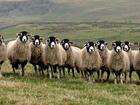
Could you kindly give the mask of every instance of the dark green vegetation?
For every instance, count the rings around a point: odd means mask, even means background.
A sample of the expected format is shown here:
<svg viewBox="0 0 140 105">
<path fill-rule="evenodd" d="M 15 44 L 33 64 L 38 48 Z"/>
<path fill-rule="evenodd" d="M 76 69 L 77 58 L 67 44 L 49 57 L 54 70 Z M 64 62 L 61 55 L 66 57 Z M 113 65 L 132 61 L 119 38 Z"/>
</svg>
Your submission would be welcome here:
<svg viewBox="0 0 140 105">
<path fill-rule="evenodd" d="M 55 79 L 49 80 L 48 78 L 44 77 L 35 76 L 33 68 L 30 64 L 26 68 L 27 72 L 27 76 L 23 77 L 19 76 L 19 74 L 13 74 L 10 66 L 7 60 L 2 67 L 3 76 L 0 80 L 0 104 L 3 105 L 49 105 L 47 104 L 54 105 L 110 105 L 139 105 L 140 101 L 140 89 L 138 77 L 134 72 L 133 77 L 133 83 L 131 84 L 118 85 L 114 85 L 112 79 L 112 75 L 109 82 L 105 83 L 97 83 L 91 84 L 84 80 L 77 74 L 76 78 L 68 77 L 64 78 L 60 80 Z M 22 24 L 14 26 L 3 28 L 0 31 L 0 33 L 4 35 L 5 39 L 8 40 L 15 39 L 16 35 L 14 34 L 23 30 L 27 30 L 33 34 L 39 34 L 44 37 L 52 35 L 56 35 L 59 39 L 67 38 L 71 39 L 76 44 L 74 45 L 83 46 L 85 41 L 92 40 L 104 39 L 110 42 L 114 40 L 128 40 L 134 42 L 140 42 L 140 24 L 136 24 L 112 23 L 79 23 L 81 24 L 75 23 L 52 23 L 54 24 L 48 23 L 38 23 L 34 24 Z"/>
</svg>

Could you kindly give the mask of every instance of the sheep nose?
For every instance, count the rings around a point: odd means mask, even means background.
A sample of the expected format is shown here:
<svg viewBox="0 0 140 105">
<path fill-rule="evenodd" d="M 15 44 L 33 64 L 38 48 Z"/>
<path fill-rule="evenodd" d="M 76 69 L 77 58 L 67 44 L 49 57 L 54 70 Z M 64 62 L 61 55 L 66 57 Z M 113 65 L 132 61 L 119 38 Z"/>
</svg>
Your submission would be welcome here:
<svg viewBox="0 0 140 105">
<path fill-rule="evenodd" d="M 35 45 L 39 45 L 39 40 L 36 40 L 35 43 Z"/>
<path fill-rule="evenodd" d="M 66 48 L 70 47 L 69 46 L 66 42 L 65 47 Z"/>
<path fill-rule="evenodd" d="M 55 47 L 55 43 L 53 41 L 51 44 L 51 48 L 54 48 Z"/>
<path fill-rule="evenodd" d="M 106 48 L 105 47 L 102 43 L 101 48 L 102 49 Z"/>
<path fill-rule="evenodd" d="M 121 51 L 121 47 L 119 45 L 116 49 L 117 52 L 120 52 Z"/>
<path fill-rule="evenodd" d="M 23 36 L 22 41 L 24 42 L 28 41 L 27 40 L 26 36 Z"/>
</svg>

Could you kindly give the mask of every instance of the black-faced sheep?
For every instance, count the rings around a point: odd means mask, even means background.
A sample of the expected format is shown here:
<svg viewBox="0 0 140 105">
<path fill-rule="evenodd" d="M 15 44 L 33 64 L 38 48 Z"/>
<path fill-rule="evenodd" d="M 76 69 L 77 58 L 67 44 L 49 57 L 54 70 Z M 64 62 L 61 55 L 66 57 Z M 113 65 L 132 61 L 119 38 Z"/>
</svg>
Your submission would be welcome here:
<svg viewBox="0 0 140 105">
<path fill-rule="evenodd" d="M 6 46 L 4 42 L 4 39 L 2 35 L 0 35 L 0 78 L 2 76 L 1 71 L 1 67 L 4 62 L 6 59 Z"/>
<path fill-rule="evenodd" d="M 106 81 L 108 81 L 110 75 L 110 71 L 108 65 L 107 66 L 107 61 L 109 57 L 111 52 L 107 47 L 108 43 L 103 40 L 99 40 L 97 43 L 97 47 L 102 60 L 101 73 L 101 80 L 103 80 L 103 76 L 104 72 L 107 72 L 107 76 Z"/>
<path fill-rule="evenodd" d="M 62 46 L 65 50 L 67 55 L 66 66 L 67 68 L 68 66 L 68 73 L 70 76 L 70 69 L 72 69 L 73 78 L 74 76 L 75 78 L 74 72 L 74 68 L 76 68 L 78 73 L 79 73 L 78 62 L 79 64 L 79 56 L 80 58 L 79 52 L 82 50 L 80 48 L 73 46 L 72 47 L 72 43 L 73 42 L 69 41 L 69 39 L 63 39 L 61 42 Z"/>
<path fill-rule="evenodd" d="M 115 84 L 120 81 L 121 84 L 123 84 L 123 76 L 125 73 L 125 81 L 127 81 L 127 73 L 130 69 L 130 63 L 128 55 L 124 50 L 123 52 L 123 43 L 119 41 L 116 41 L 112 43 L 113 50 L 112 48 L 111 54 L 108 59 L 108 65 L 110 70 L 114 75 L 114 82 Z"/>
<path fill-rule="evenodd" d="M 38 71 L 37 67 L 38 65 L 40 75 L 44 75 L 43 69 L 44 67 L 42 56 L 43 54 L 43 46 L 42 39 L 39 35 L 35 35 L 32 37 L 32 41 L 29 46 L 30 46 L 31 52 L 31 57 L 30 62 L 34 67 L 36 75 Z"/>
<path fill-rule="evenodd" d="M 124 41 L 123 49 L 126 53 L 127 51 L 128 57 L 129 55 L 130 65 L 130 71 L 129 75 L 130 81 L 131 83 L 132 79 L 131 76 L 132 78 L 132 73 L 134 70 L 133 64 L 134 60 L 134 56 L 137 51 L 136 50 L 132 50 L 131 48 L 133 44 L 134 43 L 127 42 L 129 41 Z"/>
<path fill-rule="evenodd" d="M 92 82 L 92 78 L 91 78 L 94 71 L 98 71 L 97 72 L 100 70 L 102 63 L 102 61 L 97 48 L 96 49 L 96 44 L 93 42 L 86 42 L 85 46 L 81 51 L 81 61 L 80 66 L 81 70 L 83 70 L 87 72 L 88 72 L 89 76 L 88 74 L 89 80 L 90 81 Z M 98 75 L 98 80 L 99 78 L 99 73 Z"/>
<path fill-rule="evenodd" d="M 29 38 L 30 34 L 28 32 L 24 31 L 23 31 L 19 33 L 18 32 L 16 40 L 10 41 L 7 46 L 7 56 L 12 66 L 14 73 L 16 68 L 17 70 L 19 66 L 20 68 L 21 66 L 21 75 L 24 76 L 25 72 L 24 70 L 26 65 L 28 61 L 30 61 L 31 54 L 29 46 Z"/>
<path fill-rule="evenodd" d="M 43 56 L 43 60 L 45 65 L 49 65 L 55 67 L 56 67 L 58 73 L 57 78 L 60 79 L 61 75 L 61 70 L 62 68 L 65 64 L 67 59 L 67 55 L 65 51 L 61 45 L 58 41 L 58 39 L 56 37 L 52 36 L 50 38 L 49 36 L 47 40 L 46 41 L 46 45 L 45 45 L 43 53 L 44 53 Z M 49 75 L 50 79 L 52 78 L 52 74 L 53 72 L 51 68 L 49 71 Z"/>
</svg>

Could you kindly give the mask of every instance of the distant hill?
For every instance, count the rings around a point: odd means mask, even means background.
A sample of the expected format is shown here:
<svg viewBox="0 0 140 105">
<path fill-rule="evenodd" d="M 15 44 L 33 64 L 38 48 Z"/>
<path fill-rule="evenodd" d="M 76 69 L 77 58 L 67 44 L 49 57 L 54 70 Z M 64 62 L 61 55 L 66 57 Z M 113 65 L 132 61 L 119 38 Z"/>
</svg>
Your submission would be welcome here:
<svg viewBox="0 0 140 105">
<path fill-rule="evenodd" d="M 101 21 L 126 22 L 140 22 L 140 4 L 139 0 L 0 0 L 0 25 L 5 24 L 13 24 L 21 22 L 39 22 L 37 21 L 46 22 L 52 22 L 50 21 L 57 22 L 88 22 Z"/>
</svg>

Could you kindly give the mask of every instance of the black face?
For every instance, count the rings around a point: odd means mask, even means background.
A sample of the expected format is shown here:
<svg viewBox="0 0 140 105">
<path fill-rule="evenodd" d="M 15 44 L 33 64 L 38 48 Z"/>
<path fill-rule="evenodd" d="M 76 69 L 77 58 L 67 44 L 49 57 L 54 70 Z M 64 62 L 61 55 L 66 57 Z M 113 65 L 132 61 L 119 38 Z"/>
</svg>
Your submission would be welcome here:
<svg viewBox="0 0 140 105">
<path fill-rule="evenodd" d="M 93 53 L 95 51 L 96 45 L 94 42 L 86 42 L 85 46 L 86 48 L 88 53 Z"/>
<path fill-rule="evenodd" d="M 37 48 L 41 43 L 42 39 L 39 35 L 35 35 L 32 37 L 33 45 L 35 45 Z"/>
<path fill-rule="evenodd" d="M 2 35 L 0 35 L 0 46 L 4 41 L 4 39 Z"/>
<path fill-rule="evenodd" d="M 118 52 L 117 53 L 122 51 L 123 47 L 123 43 L 120 41 L 116 41 L 112 43 L 112 48 L 113 46 L 114 51 Z"/>
<path fill-rule="evenodd" d="M 129 51 L 131 46 L 130 42 L 126 41 L 124 41 L 124 43 L 123 50 L 127 52 Z"/>
<path fill-rule="evenodd" d="M 56 47 L 57 42 L 58 44 L 58 39 L 57 41 L 56 37 L 52 36 L 48 38 L 47 41 L 48 44 L 51 49 L 52 47 L 52 49 Z"/>
<path fill-rule="evenodd" d="M 62 47 L 66 50 L 68 50 L 70 47 L 72 43 L 72 42 L 69 41 L 69 39 L 64 39 L 61 41 Z"/>
<path fill-rule="evenodd" d="M 20 40 L 22 43 L 26 43 L 28 41 L 30 34 L 28 32 L 24 31 L 23 31 L 19 33 L 18 32 L 18 36 Z"/>
<path fill-rule="evenodd" d="M 99 40 L 97 43 L 97 45 L 98 49 L 102 51 L 103 50 L 105 49 L 108 44 L 108 43 L 103 40 Z"/>
</svg>

